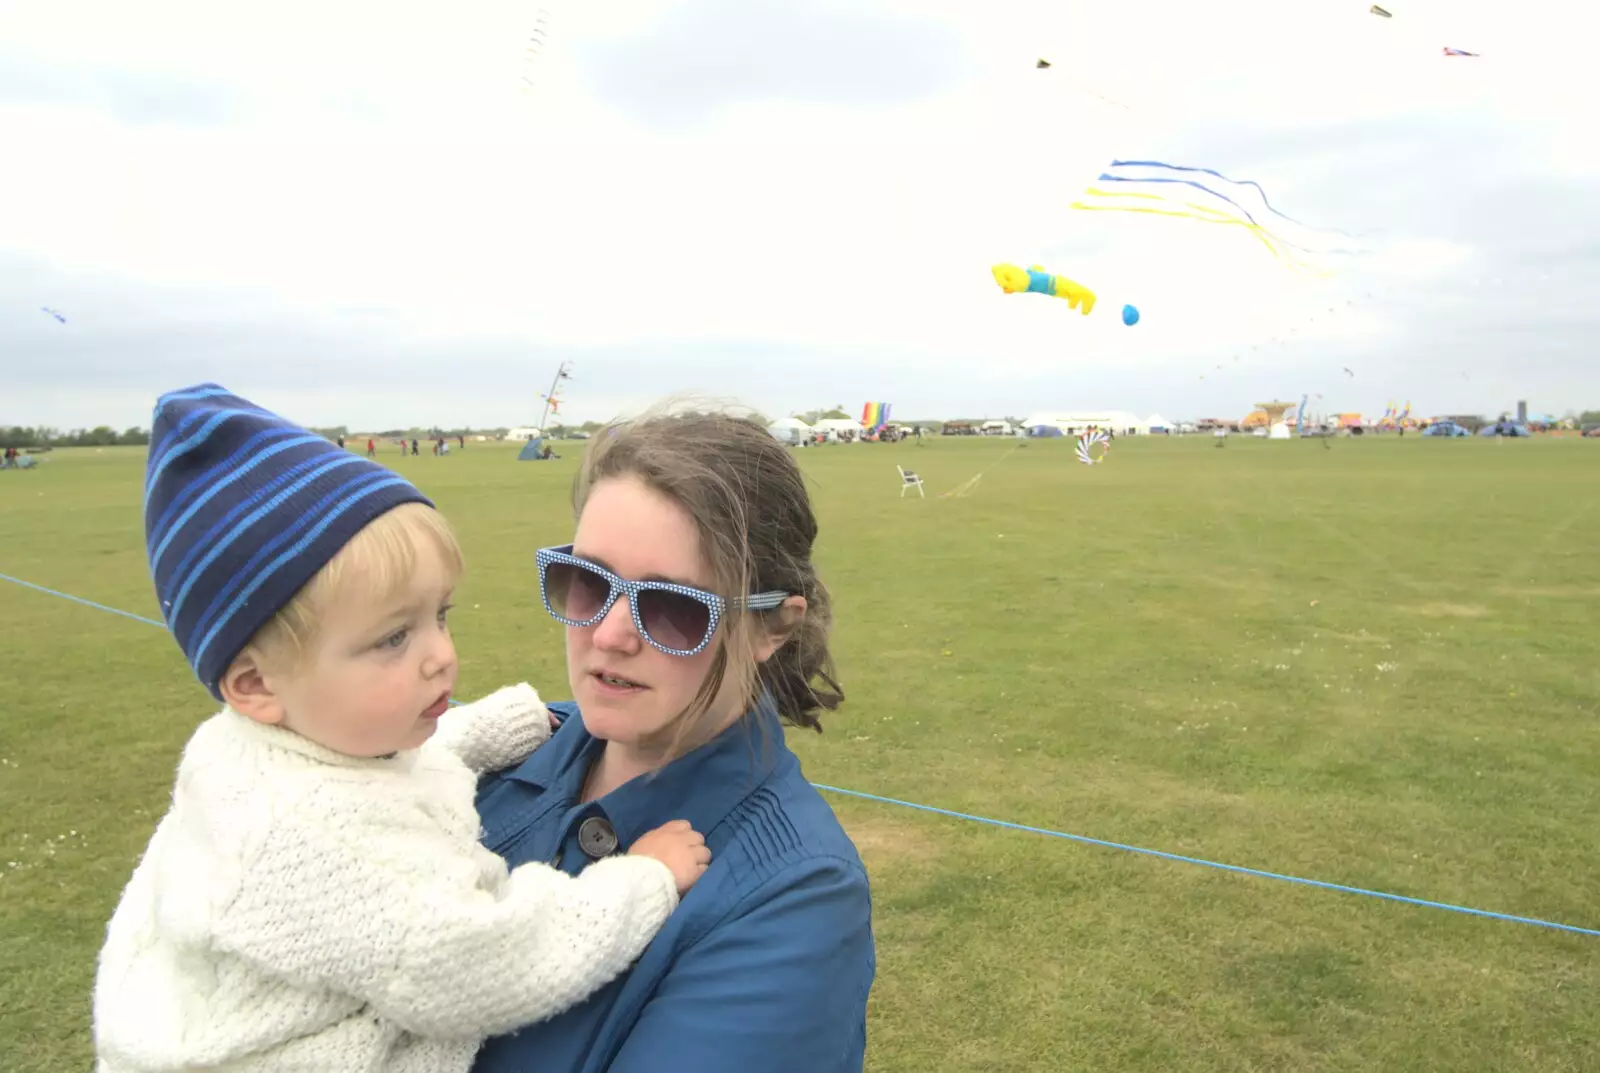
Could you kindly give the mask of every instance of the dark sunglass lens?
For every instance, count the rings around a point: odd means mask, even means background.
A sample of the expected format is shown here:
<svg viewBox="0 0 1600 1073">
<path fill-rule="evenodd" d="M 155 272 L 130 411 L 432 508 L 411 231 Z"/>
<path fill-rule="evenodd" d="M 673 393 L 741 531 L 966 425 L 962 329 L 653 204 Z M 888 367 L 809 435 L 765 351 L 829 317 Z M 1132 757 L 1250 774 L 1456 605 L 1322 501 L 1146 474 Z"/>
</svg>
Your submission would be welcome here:
<svg viewBox="0 0 1600 1073">
<path fill-rule="evenodd" d="M 664 590 L 648 589 L 639 593 L 638 611 L 646 632 L 656 643 L 670 649 L 685 651 L 695 648 L 706 638 L 710 623 L 710 609 L 705 603 L 685 595 Z"/>
<path fill-rule="evenodd" d="M 587 621 L 599 613 L 609 595 L 610 586 L 606 578 L 586 568 L 567 563 L 550 563 L 546 569 L 546 589 L 550 604 L 560 616 L 582 622 Z"/>
</svg>

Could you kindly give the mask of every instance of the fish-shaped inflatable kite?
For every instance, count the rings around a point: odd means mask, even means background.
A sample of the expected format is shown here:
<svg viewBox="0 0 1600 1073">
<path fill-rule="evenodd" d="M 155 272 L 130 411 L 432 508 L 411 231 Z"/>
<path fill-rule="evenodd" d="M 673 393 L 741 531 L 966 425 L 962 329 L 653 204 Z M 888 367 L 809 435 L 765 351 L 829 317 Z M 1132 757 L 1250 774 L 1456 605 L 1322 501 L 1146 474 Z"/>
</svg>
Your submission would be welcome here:
<svg viewBox="0 0 1600 1073">
<path fill-rule="evenodd" d="M 1096 301 L 1096 295 L 1087 288 L 1067 278 L 1046 272 L 1041 266 L 1035 265 L 1026 270 L 1011 264 L 992 265 L 992 275 L 1005 293 L 1038 293 L 1065 299 L 1070 308 L 1078 309 L 1083 316 L 1092 312 Z"/>
</svg>

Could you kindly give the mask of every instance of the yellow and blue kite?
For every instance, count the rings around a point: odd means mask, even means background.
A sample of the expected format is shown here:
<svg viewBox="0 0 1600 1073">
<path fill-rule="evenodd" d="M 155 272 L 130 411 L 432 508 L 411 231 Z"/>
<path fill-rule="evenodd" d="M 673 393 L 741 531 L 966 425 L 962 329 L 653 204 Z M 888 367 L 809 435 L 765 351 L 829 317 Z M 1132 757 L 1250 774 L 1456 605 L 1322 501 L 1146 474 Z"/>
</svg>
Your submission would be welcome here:
<svg viewBox="0 0 1600 1073">
<path fill-rule="evenodd" d="M 1096 301 L 1096 295 L 1087 288 L 1065 277 L 1046 272 L 1041 266 L 1035 265 L 1026 270 L 1010 264 L 996 264 L 990 269 L 996 281 L 1006 293 L 1037 293 L 1065 299 L 1070 307 L 1077 309 L 1085 316 L 1092 312 Z"/>
</svg>

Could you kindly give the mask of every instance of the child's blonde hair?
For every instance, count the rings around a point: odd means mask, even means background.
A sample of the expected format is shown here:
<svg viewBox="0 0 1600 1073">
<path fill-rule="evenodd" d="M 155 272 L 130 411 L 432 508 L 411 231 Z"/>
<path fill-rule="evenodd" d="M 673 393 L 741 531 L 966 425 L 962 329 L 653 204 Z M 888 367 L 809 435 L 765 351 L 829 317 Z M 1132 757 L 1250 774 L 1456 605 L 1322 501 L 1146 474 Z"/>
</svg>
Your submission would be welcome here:
<svg viewBox="0 0 1600 1073">
<path fill-rule="evenodd" d="M 429 543 L 440 556 L 453 581 L 464 573 L 464 556 L 451 526 L 440 512 L 422 503 L 402 504 L 379 516 L 355 535 L 292 599 L 249 640 L 241 654 L 265 659 L 288 668 L 300 666 L 317 641 L 321 619 L 337 600 L 355 597 L 380 602 L 391 598 L 405 585 L 415 571 L 420 547 Z"/>
</svg>

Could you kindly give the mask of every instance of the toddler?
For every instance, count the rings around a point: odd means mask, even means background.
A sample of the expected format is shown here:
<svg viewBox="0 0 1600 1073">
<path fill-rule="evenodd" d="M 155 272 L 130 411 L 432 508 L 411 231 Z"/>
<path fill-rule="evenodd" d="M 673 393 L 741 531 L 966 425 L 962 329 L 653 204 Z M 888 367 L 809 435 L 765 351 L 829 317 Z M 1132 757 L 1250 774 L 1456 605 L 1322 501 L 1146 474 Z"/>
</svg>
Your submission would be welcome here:
<svg viewBox="0 0 1600 1073">
<path fill-rule="evenodd" d="M 573 877 L 539 863 L 514 869 L 478 844 L 476 775 L 518 763 L 552 733 L 549 713 L 532 687 L 519 684 L 453 710 L 448 706 L 458 667 L 446 617 L 464 561 L 450 527 L 407 480 L 210 383 L 163 395 L 154 414 L 144 500 L 148 552 L 163 615 L 196 675 L 224 708 L 200 726 L 185 748 L 171 801 L 110 922 L 94 985 L 94 1032 L 100 1073 L 224 1069 L 232 1071 L 466 1071 L 482 1039 L 558 1013 L 605 985 L 633 962 L 710 861 L 703 839 L 683 820 L 667 824 Z"/>
</svg>

